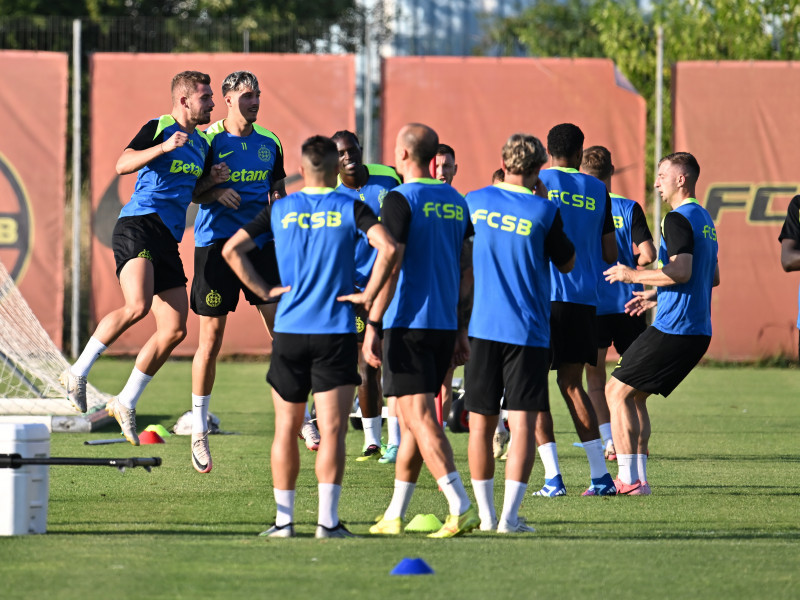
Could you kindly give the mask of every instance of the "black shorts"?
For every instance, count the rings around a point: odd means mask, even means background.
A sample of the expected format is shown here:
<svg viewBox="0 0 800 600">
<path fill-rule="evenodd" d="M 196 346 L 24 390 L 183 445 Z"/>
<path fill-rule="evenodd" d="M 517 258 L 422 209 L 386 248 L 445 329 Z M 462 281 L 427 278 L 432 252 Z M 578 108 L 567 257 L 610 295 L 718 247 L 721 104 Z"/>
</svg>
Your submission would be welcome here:
<svg viewBox="0 0 800 600">
<path fill-rule="evenodd" d="M 551 305 L 551 315 L 550 319 L 551 333 L 551 369 L 556 370 L 563 364 L 574 363 L 596 365 L 597 359 L 597 339 L 596 306 L 554 301 Z"/>
<path fill-rule="evenodd" d="M 612 342 L 618 354 L 622 355 L 633 342 L 647 328 L 646 315 L 633 316 L 623 313 L 600 315 L 596 317 L 598 344 L 598 350 L 610 347 Z"/>
<path fill-rule="evenodd" d="M 269 301 L 265 301 L 243 284 L 222 256 L 222 249 L 227 240 L 216 240 L 209 246 L 195 247 L 194 260 L 194 273 L 190 297 L 190 307 L 196 314 L 204 316 L 223 316 L 235 310 L 239 302 L 240 290 L 244 292 L 245 299 L 252 305 L 260 305 L 278 302 L 277 298 Z M 274 242 L 270 241 L 262 249 L 254 248 L 247 255 L 257 271 L 270 286 L 280 285 Z"/>
<path fill-rule="evenodd" d="M 122 217 L 117 220 L 112 235 L 112 246 L 116 267 L 116 278 L 130 259 L 142 257 L 150 260 L 154 269 L 154 295 L 169 289 L 185 286 L 187 281 L 178 249 L 178 242 L 156 213 L 152 214 Z"/>
<path fill-rule="evenodd" d="M 640 335 L 620 358 L 612 374 L 618 380 L 640 391 L 667 397 L 699 362 L 708 348 L 711 340 L 710 336 L 666 334 L 651 326 Z"/>
<path fill-rule="evenodd" d="M 393 328 L 385 330 L 383 345 L 383 393 L 385 397 L 429 393 L 438 394 L 451 362 L 455 346 L 456 334 L 455 330 Z"/>
<path fill-rule="evenodd" d="M 285 401 L 296 403 L 306 403 L 309 392 L 317 393 L 328 391 L 344 385 L 359 385 L 361 381 L 357 366 L 357 344 L 355 334 L 292 334 L 275 332 L 273 339 L 273 346 L 270 367 L 267 374 L 267 381 Z"/>
<path fill-rule="evenodd" d="M 516 345 L 470 337 L 470 358 L 465 367 L 466 387 L 465 406 L 466 410 L 484 415 L 498 415 L 501 408 L 501 398 L 505 398 L 504 406 L 505 410 L 526 411 L 549 411 L 548 379 L 549 371 L 549 349 L 545 348 Z"/>
</svg>

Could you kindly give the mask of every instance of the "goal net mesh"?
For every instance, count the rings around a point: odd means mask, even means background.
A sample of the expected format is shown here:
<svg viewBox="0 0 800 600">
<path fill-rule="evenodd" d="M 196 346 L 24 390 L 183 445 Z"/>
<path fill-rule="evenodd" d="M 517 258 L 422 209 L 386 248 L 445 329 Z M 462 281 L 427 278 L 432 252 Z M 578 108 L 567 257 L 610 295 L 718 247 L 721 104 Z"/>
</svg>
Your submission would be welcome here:
<svg viewBox="0 0 800 600">
<path fill-rule="evenodd" d="M 59 375 L 70 365 L 38 321 L 4 266 L 0 261 L 0 415 L 57 415 L 80 416 L 66 397 L 66 391 L 59 381 Z M 92 413 L 104 407 L 110 396 L 99 391 L 91 385 L 87 385 L 87 413 Z"/>
</svg>

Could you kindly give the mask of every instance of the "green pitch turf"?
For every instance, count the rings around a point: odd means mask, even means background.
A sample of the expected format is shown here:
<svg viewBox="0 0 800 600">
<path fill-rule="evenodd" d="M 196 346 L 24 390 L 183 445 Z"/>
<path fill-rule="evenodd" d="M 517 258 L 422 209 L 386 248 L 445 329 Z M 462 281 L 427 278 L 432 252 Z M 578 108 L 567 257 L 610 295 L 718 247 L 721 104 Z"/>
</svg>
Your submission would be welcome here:
<svg viewBox="0 0 800 600">
<path fill-rule="evenodd" d="M 263 363 L 220 363 L 212 408 L 229 434 L 211 437 L 214 470 L 208 475 L 197 474 L 190 465 L 188 437 L 170 437 L 165 445 L 84 446 L 84 440 L 115 437 L 119 431 L 111 427 L 93 434 L 56 434 L 51 441 L 52 456 L 106 457 L 161 456 L 164 464 L 150 473 L 138 468 L 121 473 L 109 467 L 50 467 L 48 534 L 0 539 L 0 599 L 80 599 L 333 598 L 470 598 L 800 598 L 800 372 L 793 369 L 699 368 L 668 399 L 654 398 L 650 403 L 653 426 L 648 474 L 654 494 L 649 497 L 581 498 L 588 483 L 588 466 L 554 383 L 551 398 L 567 497 L 552 499 L 526 497 L 521 512 L 538 532 L 518 537 L 477 532 L 456 540 L 431 540 L 419 535 L 379 538 L 367 536 L 368 525 L 385 509 L 393 488 L 393 468 L 376 462 L 356 463 L 363 439 L 360 431 L 351 431 L 340 516 L 361 539 L 315 541 L 316 483 L 313 474 L 314 454 L 301 447 L 303 467 L 298 486 L 296 514 L 298 539 L 268 541 L 257 536 L 275 517 L 268 460 L 273 422 Z M 169 428 L 190 405 L 190 362 L 169 362 L 148 388 L 138 407 L 139 430 L 157 422 Z M 433 513 L 445 518 L 446 502 L 429 474 L 424 470 L 408 514 Z M 120 390 L 131 367 L 131 362 L 106 358 L 96 365 L 89 381 L 111 394 Z M 403 577 L 388 574 L 403 557 L 421 557 L 435 570 L 435 575 Z M 469 480 L 466 452 L 467 434 L 448 434 L 464 481 Z M 503 463 L 497 463 L 496 505 L 502 507 Z M 529 491 L 540 487 L 544 475 L 537 457 Z"/>
</svg>

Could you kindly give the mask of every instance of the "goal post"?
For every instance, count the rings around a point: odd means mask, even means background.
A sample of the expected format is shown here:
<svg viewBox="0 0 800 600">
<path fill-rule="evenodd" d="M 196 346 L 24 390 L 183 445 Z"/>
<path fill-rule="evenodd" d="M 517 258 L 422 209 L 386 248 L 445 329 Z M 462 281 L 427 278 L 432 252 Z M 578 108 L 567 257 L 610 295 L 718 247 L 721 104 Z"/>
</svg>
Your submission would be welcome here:
<svg viewBox="0 0 800 600">
<path fill-rule="evenodd" d="M 0 422 L 44 423 L 53 432 L 89 432 L 113 421 L 104 408 L 110 397 L 87 383 L 87 414 L 77 412 L 66 397 L 66 391 L 59 381 L 59 375 L 70 365 L 36 318 L 3 264 L 0 261 Z"/>
</svg>

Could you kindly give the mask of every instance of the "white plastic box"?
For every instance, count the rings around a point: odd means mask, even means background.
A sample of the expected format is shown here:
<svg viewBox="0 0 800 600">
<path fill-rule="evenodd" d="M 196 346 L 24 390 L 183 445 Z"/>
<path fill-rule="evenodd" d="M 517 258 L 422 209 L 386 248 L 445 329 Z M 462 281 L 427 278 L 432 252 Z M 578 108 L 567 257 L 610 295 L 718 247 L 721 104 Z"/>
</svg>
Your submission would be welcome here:
<svg viewBox="0 0 800 600">
<path fill-rule="evenodd" d="M 49 465 L 25 465 L 19 468 L 0 468 L 0 536 L 21 535 L 46 532 L 49 489 Z M 18 454 L 23 458 L 48 458 L 50 454 L 50 433 L 46 425 L 40 424 L 0 424 L 0 454 Z"/>
</svg>

